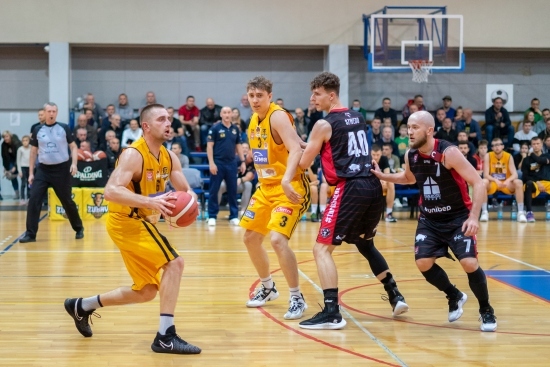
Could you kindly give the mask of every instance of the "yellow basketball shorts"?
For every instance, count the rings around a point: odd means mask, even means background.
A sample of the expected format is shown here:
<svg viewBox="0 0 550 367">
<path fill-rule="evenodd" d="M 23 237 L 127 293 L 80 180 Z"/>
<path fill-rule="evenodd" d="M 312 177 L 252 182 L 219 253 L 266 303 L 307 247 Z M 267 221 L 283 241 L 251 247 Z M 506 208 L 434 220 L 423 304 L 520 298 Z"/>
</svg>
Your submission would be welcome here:
<svg viewBox="0 0 550 367">
<path fill-rule="evenodd" d="M 496 183 L 492 181 L 491 181 L 487 189 L 487 195 L 492 195 L 494 194 L 498 191 L 502 192 L 503 194 L 510 195 L 514 195 L 514 193 L 512 192 L 506 187 L 502 189 L 498 190 L 498 187 Z"/>
<path fill-rule="evenodd" d="M 161 278 L 160 269 L 166 264 L 179 256 L 178 252 L 171 246 L 166 238 L 158 230 L 154 225 L 140 218 L 129 218 L 128 216 L 114 213 L 109 213 L 106 224 L 108 234 L 119 249 L 124 261 L 126 267 L 134 283 L 131 288 L 138 291 L 148 284 L 154 284 L 159 287 Z"/>
<path fill-rule="evenodd" d="M 539 189 L 539 184 L 543 186 L 545 188 L 546 192 L 546 193 L 550 193 L 550 181 L 538 181 L 534 183 L 536 188 L 534 192 L 532 194 L 532 198 L 534 198 L 538 196 L 541 192 Z M 525 192 L 525 184 L 523 188 Z"/>
<path fill-rule="evenodd" d="M 302 196 L 300 203 L 296 204 L 289 201 L 284 192 L 280 184 L 273 184 L 271 185 L 261 184 L 252 197 L 240 221 L 240 226 L 246 229 L 251 230 L 266 235 L 272 230 L 280 233 L 290 238 L 302 216 L 308 210 L 310 203 L 310 192 L 309 181 L 303 174 L 300 180 L 291 181 L 291 184 L 295 191 Z"/>
</svg>

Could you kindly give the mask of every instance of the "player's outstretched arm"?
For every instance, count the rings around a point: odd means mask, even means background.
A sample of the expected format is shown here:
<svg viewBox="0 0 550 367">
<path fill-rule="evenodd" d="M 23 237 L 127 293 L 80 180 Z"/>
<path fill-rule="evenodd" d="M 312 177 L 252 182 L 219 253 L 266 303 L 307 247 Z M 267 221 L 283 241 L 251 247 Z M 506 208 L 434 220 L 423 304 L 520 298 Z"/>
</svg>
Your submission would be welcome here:
<svg viewBox="0 0 550 367">
<path fill-rule="evenodd" d="M 192 191 L 182 171 L 181 164 L 176 154 L 171 151 L 169 151 L 172 163 L 172 168 L 170 177 L 170 181 L 173 187 L 178 191 L 186 191 L 184 192 Z"/>
<path fill-rule="evenodd" d="M 413 173 L 410 170 L 408 159 L 408 150 L 405 154 L 405 162 L 404 167 L 405 167 L 404 171 L 397 173 L 386 173 L 381 171 L 377 163 L 373 159 L 372 162 L 374 169 L 371 169 L 371 172 L 375 175 L 381 180 L 394 183 L 406 185 L 417 183 Z"/>
<path fill-rule="evenodd" d="M 307 169 L 311 164 L 317 155 L 320 153 L 323 143 L 329 140 L 332 133 L 332 129 L 329 123 L 325 120 L 318 120 L 314 126 L 311 132 L 308 143 L 301 157 L 299 162 L 299 166 L 304 169 Z"/>
</svg>

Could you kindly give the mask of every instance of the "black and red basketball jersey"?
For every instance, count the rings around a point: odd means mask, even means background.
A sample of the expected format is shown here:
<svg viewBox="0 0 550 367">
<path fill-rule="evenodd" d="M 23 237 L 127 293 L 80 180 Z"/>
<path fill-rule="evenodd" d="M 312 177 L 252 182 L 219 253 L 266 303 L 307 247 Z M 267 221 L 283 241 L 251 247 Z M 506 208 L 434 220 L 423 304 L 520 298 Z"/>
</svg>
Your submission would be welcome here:
<svg viewBox="0 0 550 367">
<path fill-rule="evenodd" d="M 420 209 L 423 216 L 433 221 L 448 221 L 455 218 L 468 215 L 472 205 L 469 195 L 466 181 L 454 170 L 449 170 L 445 168 L 442 162 L 446 149 L 455 146 L 447 141 L 435 139 L 434 148 L 430 156 L 425 156 L 415 149 L 410 149 L 408 154 L 409 166 L 416 179 L 417 185 L 420 191 Z"/>
<path fill-rule="evenodd" d="M 324 143 L 321 150 L 321 163 L 326 180 L 329 185 L 336 185 L 339 181 L 351 178 L 366 177 L 372 176 L 371 169 L 372 158 L 370 152 L 370 141 L 368 128 L 362 114 L 343 107 L 342 109 L 332 110 L 324 119 L 331 125 L 332 131 L 332 135 L 328 142 Z"/>
</svg>

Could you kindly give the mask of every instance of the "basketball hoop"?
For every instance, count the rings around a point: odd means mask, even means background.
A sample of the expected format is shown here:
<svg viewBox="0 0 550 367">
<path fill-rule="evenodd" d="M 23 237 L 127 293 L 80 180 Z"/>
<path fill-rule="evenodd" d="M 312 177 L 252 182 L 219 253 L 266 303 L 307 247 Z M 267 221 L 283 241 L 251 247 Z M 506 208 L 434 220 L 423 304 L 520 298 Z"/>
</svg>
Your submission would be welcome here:
<svg viewBox="0 0 550 367">
<path fill-rule="evenodd" d="M 410 60 L 409 65 L 413 73 L 412 81 L 419 83 L 428 83 L 428 75 L 432 73 L 433 61 L 425 60 Z"/>
</svg>

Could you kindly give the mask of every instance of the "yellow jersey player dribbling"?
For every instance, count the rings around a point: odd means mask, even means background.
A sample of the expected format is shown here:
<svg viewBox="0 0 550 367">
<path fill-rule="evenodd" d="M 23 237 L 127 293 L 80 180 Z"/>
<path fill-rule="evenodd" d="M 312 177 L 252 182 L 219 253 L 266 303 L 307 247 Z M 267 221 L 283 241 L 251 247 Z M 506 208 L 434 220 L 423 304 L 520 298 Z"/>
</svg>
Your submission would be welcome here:
<svg viewBox="0 0 550 367">
<path fill-rule="evenodd" d="M 262 245 L 263 239 L 269 234 L 272 247 L 277 255 L 281 267 L 289 287 L 290 294 L 289 307 L 284 319 L 300 319 L 307 306 L 300 291 L 298 269 L 295 254 L 289 247 L 288 242 L 300 219 L 307 210 L 310 203 L 309 181 L 301 168 L 288 169 L 287 167 L 297 167 L 301 154 L 301 140 L 296 133 L 292 116 L 286 111 L 272 102 L 272 82 L 262 76 L 258 76 L 247 83 L 247 94 L 253 113 L 249 124 L 248 135 L 255 165 L 260 183 L 259 187 L 250 200 L 240 222 L 241 227 L 245 228 L 244 242 L 262 283 L 250 300 L 246 303 L 247 307 L 259 307 L 272 300 L 278 298 L 279 294 L 271 277 L 267 252 Z"/>
</svg>

